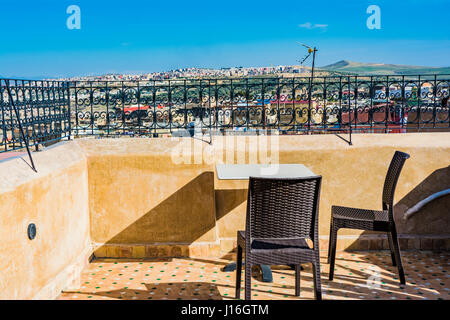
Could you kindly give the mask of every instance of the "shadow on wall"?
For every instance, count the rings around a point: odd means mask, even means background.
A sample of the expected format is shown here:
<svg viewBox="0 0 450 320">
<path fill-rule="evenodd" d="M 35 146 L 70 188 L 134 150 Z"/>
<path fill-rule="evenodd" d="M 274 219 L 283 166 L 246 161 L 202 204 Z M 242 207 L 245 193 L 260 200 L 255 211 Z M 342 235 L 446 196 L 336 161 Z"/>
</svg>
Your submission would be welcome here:
<svg viewBox="0 0 450 320">
<path fill-rule="evenodd" d="M 413 216 L 406 220 L 403 218 L 407 210 L 415 205 L 420 201 L 437 192 L 450 188 L 450 166 L 436 170 L 418 185 L 395 205 L 395 216 L 398 232 L 401 234 L 450 234 L 450 196 L 448 195 L 437 199 L 425 205 L 420 211 L 416 212 Z"/>
<path fill-rule="evenodd" d="M 216 204 L 216 219 L 218 220 L 226 215 L 240 205 L 246 201 L 247 201 L 248 189 L 233 189 L 229 190 L 215 190 Z M 221 203 L 221 206 L 217 206 L 217 203 Z"/>
<path fill-rule="evenodd" d="M 215 227 L 215 220 L 211 213 L 214 209 L 214 172 L 203 172 L 174 193 L 161 202 L 129 226 L 110 239 L 106 244 L 148 244 L 173 242 L 188 243 L 193 242 Z M 179 256 L 181 252 L 173 252 L 174 256 Z"/>
<path fill-rule="evenodd" d="M 450 196 L 446 196 L 436 199 L 425 206 L 411 217 L 405 220 L 404 216 L 407 210 L 415 205 L 420 201 L 437 192 L 450 188 L 450 166 L 436 170 L 426 178 L 399 201 L 394 205 L 394 217 L 396 224 L 398 235 L 417 235 L 434 237 L 439 236 L 450 238 Z M 356 250 L 361 248 L 378 250 L 379 249 L 389 249 L 387 236 L 383 233 L 364 231 L 356 241 L 346 249 L 349 250 Z M 401 250 L 412 249 L 427 249 L 445 250 L 445 240 L 436 239 L 431 243 L 426 246 L 419 243 L 413 248 L 410 242 L 406 239 L 399 238 L 399 242 Z M 381 238 L 378 240 L 367 240 L 366 235 L 373 235 L 378 234 Z M 430 241 L 431 239 L 427 240 L 423 239 L 419 241 Z M 379 208 L 371 208 L 374 209 L 381 209 L 381 203 Z"/>
</svg>

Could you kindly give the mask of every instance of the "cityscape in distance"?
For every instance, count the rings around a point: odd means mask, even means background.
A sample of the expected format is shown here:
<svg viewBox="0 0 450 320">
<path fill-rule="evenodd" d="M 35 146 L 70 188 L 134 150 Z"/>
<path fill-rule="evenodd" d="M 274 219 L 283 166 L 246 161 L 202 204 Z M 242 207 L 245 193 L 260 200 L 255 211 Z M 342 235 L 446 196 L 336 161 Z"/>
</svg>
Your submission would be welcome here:
<svg viewBox="0 0 450 320">
<path fill-rule="evenodd" d="M 279 65 L 275 66 L 247 67 L 207 68 L 199 68 L 195 67 L 175 69 L 166 71 L 153 72 L 138 74 L 130 74 L 112 73 L 100 75 L 93 75 L 62 78 L 58 78 L 58 80 L 71 81 L 139 81 L 158 80 L 181 79 L 188 79 L 246 77 L 306 77 L 311 75 L 311 67 L 302 65 Z M 378 63 L 365 63 L 342 60 L 335 63 L 315 69 L 315 76 L 363 75 L 406 75 L 429 74 L 450 74 L 450 67 L 433 67 L 402 65 Z"/>
</svg>

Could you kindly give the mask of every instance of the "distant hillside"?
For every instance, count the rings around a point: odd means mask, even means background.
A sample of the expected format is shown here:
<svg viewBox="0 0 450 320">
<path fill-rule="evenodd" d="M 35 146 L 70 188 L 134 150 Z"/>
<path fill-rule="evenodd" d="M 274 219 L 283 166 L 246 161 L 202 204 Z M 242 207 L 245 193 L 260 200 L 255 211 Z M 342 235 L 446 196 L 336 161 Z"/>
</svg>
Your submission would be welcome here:
<svg viewBox="0 0 450 320">
<path fill-rule="evenodd" d="M 328 71 L 331 71 L 349 74 L 350 73 L 362 75 L 375 75 L 379 74 L 392 75 L 405 75 L 428 74 L 450 74 L 450 67 L 430 67 L 420 66 L 398 65 L 393 64 L 371 63 L 365 63 L 355 62 L 344 60 L 342 60 L 333 64 L 322 67 L 320 69 Z"/>
</svg>

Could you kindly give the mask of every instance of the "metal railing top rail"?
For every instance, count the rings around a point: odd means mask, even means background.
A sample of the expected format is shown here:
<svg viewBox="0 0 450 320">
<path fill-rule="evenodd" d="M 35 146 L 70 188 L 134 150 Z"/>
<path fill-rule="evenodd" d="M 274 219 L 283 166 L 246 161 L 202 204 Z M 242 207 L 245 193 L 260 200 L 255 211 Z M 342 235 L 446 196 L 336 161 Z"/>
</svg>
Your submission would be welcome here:
<svg viewBox="0 0 450 320">
<path fill-rule="evenodd" d="M 69 81 L 59 80 L 46 80 L 40 79 L 42 80 L 28 79 L 8 78 L 0 78 L 0 81 L 4 82 L 9 81 L 10 84 L 17 84 L 22 83 L 20 84 L 31 83 L 56 83 L 61 84 L 59 83 L 69 84 Z"/>
</svg>

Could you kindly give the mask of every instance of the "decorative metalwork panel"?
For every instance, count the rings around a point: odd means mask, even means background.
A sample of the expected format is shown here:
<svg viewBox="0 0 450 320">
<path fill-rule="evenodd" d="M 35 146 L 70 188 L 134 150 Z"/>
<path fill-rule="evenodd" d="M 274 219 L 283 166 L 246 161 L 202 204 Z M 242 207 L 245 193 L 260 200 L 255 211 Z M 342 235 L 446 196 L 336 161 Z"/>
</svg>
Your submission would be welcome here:
<svg viewBox="0 0 450 320">
<path fill-rule="evenodd" d="M 42 143 L 47 143 L 59 140 L 69 136 L 70 131 L 69 94 L 69 88 L 68 83 L 56 81 L 42 81 L 20 80 L 0 79 L 0 108 L 1 112 L 0 119 L 0 152 L 24 148 L 25 144 L 19 126 L 19 119 L 21 123 L 25 134 L 30 146 L 37 146 Z M 7 85 L 9 85 L 11 95 L 8 94 Z M 16 115 L 14 107 L 18 110 Z"/>
<path fill-rule="evenodd" d="M 349 76 L 315 77 L 312 82 L 310 77 L 282 78 L 175 79 L 171 80 L 128 81 L 81 81 L 71 82 L 16 80 L 0 79 L 1 129 L 1 150 L 6 151 L 23 147 L 23 140 L 19 134 L 16 118 L 6 90 L 6 81 L 9 81 L 13 99 L 16 103 L 22 122 L 31 145 L 36 145 L 44 141 L 55 140 L 71 136 L 95 135 L 104 136 L 127 135 L 155 135 L 183 130 L 193 132 L 194 128 L 239 132 L 250 132 L 261 129 L 276 130 L 283 134 L 346 132 L 399 132 L 433 130 L 450 131 L 450 111 L 448 102 L 450 82 L 450 75 L 378 76 Z"/>
<path fill-rule="evenodd" d="M 449 110 L 448 103 L 450 76 L 433 75 L 429 76 L 361 76 L 315 77 L 311 84 L 311 78 L 254 78 L 140 81 L 136 82 L 77 82 L 71 84 L 72 121 L 75 134 L 134 135 L 168 133 L 181 129 L 188 129 L 199 125 L 204 128 L 239 131 L 251 131 L 257 129 L 277 129 L 284 133 L 301 133 L 308 132 L 321 133 L 353 130 L 357 132 L 404 132 L 408 130 L 449 129 Z"/>
</svg>

